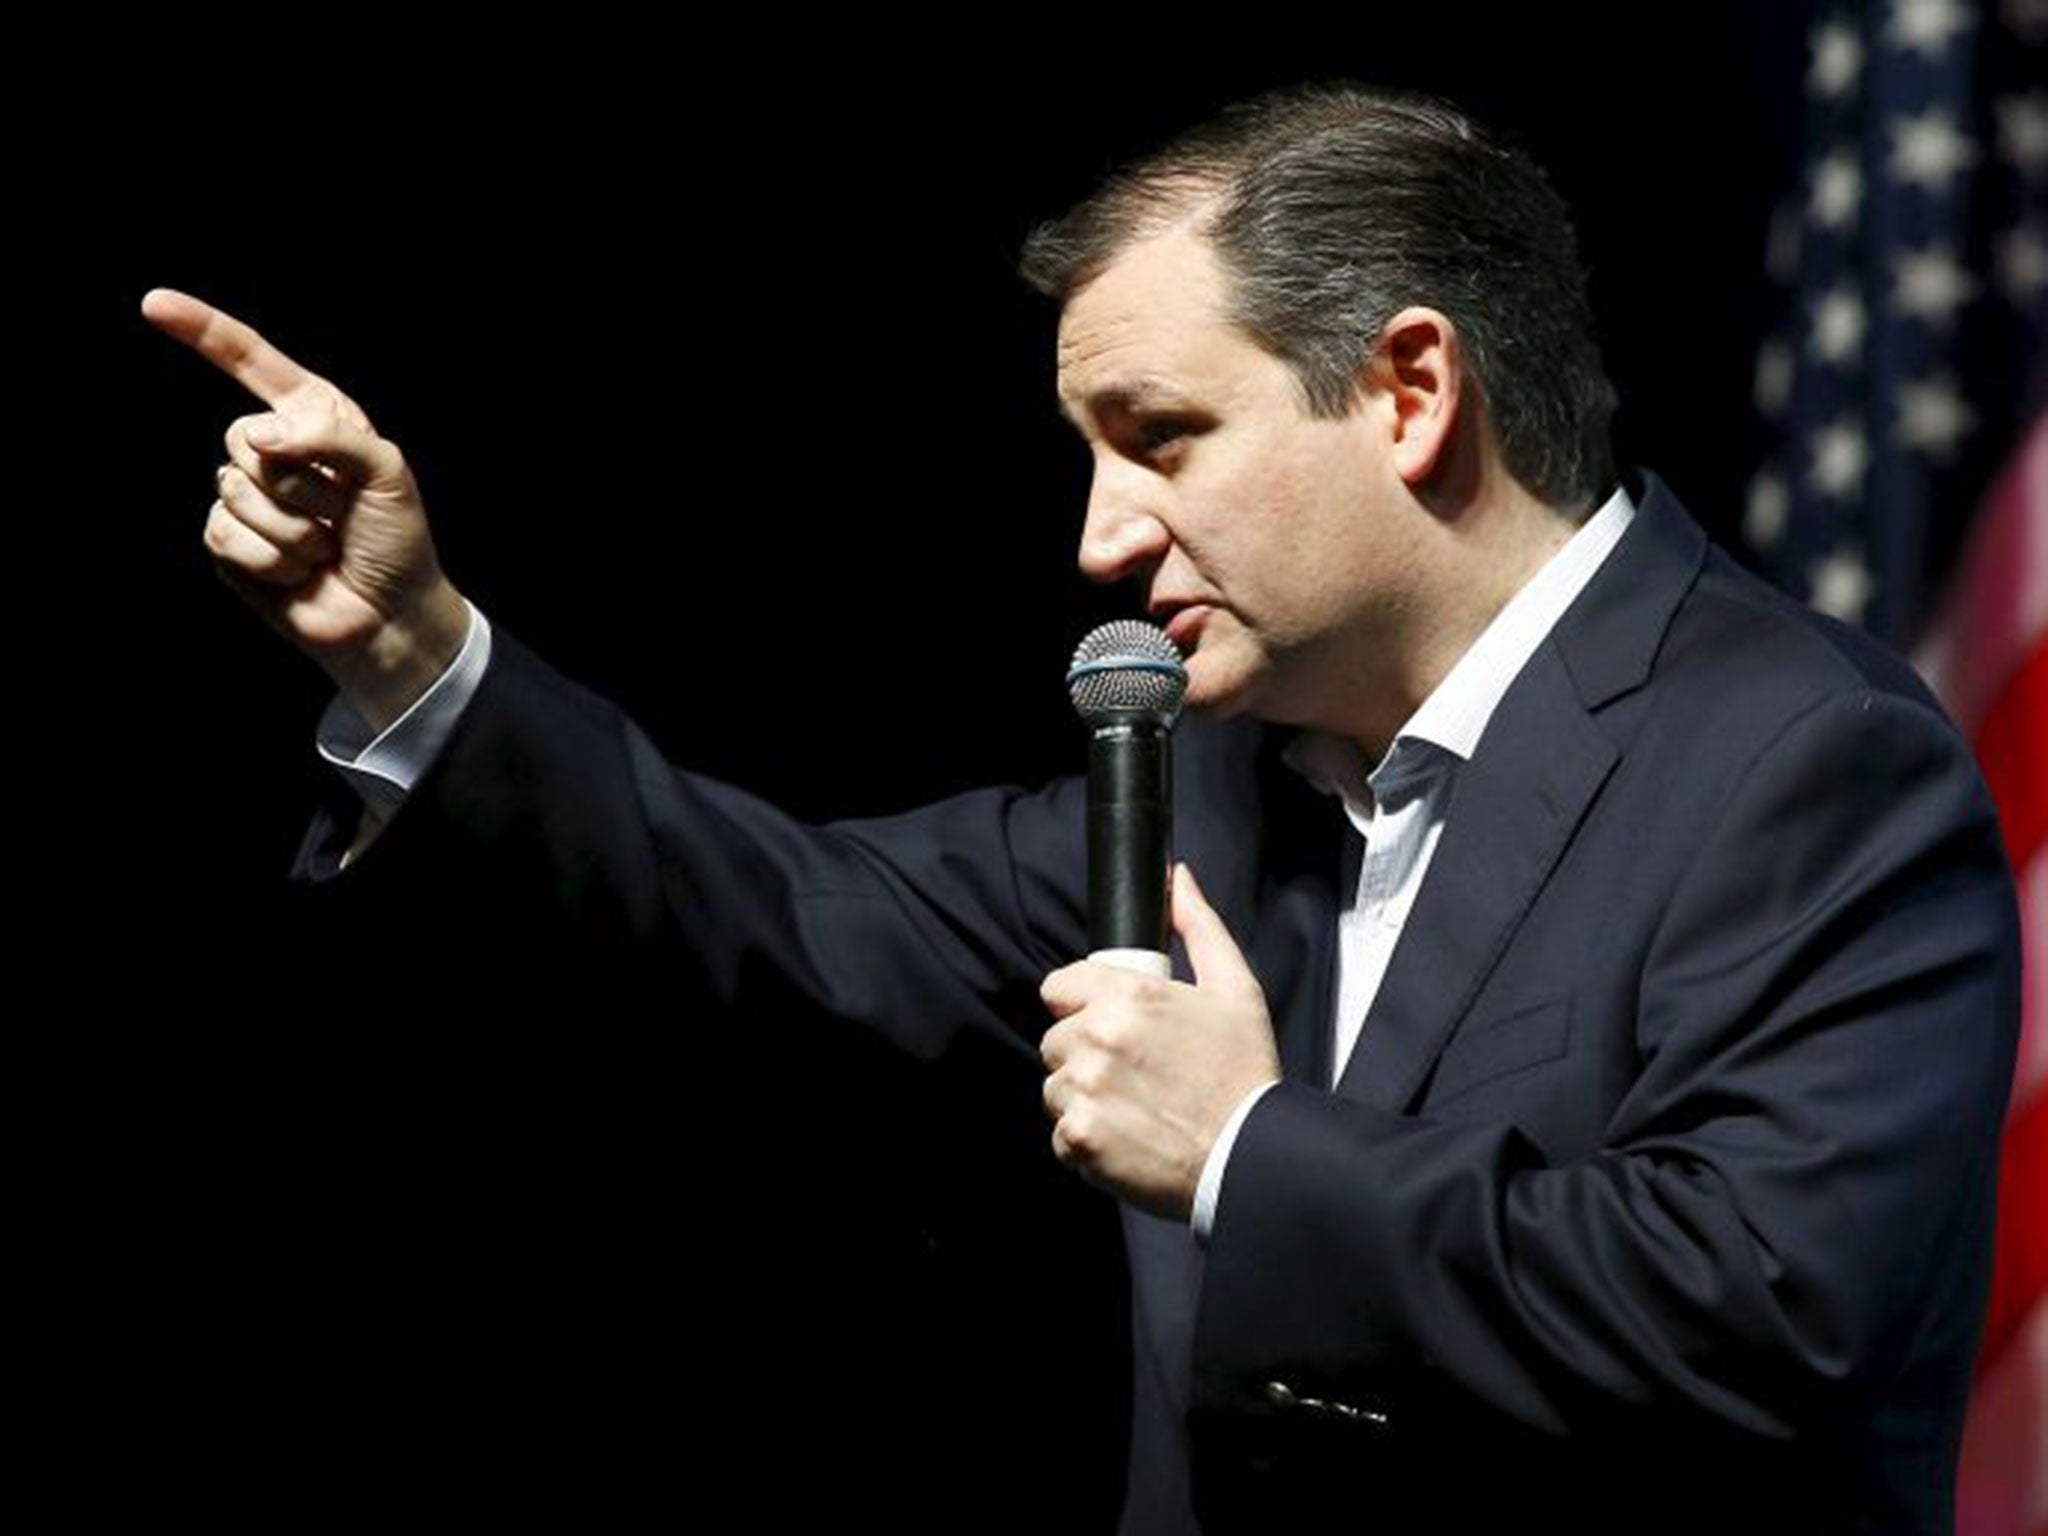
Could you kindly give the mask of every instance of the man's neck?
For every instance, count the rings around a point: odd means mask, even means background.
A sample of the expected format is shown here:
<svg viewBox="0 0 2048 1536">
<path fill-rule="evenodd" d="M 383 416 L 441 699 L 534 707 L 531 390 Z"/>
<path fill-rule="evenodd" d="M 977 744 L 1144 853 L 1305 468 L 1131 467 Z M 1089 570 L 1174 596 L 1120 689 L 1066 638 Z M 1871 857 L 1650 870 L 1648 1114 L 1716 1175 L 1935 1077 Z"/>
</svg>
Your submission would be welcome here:
<svg viewBox="0 0 2048 1536">
<path fill-rule="evenodd" d="M 1484 508 L 1471 507 L 1444 523 L 1429 600 L 1417 606 L 1400 644 L 1388 647 L 1398 666 L 1369 693 L 1352 700 L 1352 718 L 1336 732 L 1358 742 L 1370 761 L 1377 761 L 1399 732 L 1508 604 L 1571 539 L 1582 524 L 1528 495 L 1510 481 L 1508 490 Z"/>
</svg>

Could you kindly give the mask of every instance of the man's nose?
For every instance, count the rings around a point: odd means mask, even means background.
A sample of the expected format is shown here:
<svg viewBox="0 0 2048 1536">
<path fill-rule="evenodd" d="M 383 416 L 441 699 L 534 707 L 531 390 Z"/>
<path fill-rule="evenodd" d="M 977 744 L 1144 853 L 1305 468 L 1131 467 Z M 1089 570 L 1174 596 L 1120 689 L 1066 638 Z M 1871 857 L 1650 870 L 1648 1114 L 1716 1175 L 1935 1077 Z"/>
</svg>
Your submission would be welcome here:
<svg viewBox="0 0 2048 1536">
<path fill-rule="evenodd" d="M 1168 529 L 1148 503 L 1141 473 L 1112 463 L 1098 464 L 1092 478 L 1087 512 L 1078 552 L 1079 569 L 1091 580 L 1106 584 L 1144 573 L 1163 558 L 1172 541 Z"/>
</svg>

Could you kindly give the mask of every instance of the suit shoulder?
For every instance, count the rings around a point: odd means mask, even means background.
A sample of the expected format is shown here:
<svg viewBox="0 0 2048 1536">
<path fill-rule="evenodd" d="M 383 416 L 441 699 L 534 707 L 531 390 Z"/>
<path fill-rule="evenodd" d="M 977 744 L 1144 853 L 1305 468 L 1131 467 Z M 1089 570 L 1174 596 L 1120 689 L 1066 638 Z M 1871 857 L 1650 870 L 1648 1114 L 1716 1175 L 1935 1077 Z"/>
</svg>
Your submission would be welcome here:
<svg viewBox="0 0 2048 1536">
<path fill-rule="evenodd" d="M 1719 548 L 1710 548 L 1695 586 L 1677 612 L 1656 666 L 1659 678 L 1717 718 L 1724 709 L 1738 709 L 1757 734 L 1768 735 L 1833 698 L 1856 697 L 1899 707 L 1908 715 L 1923 715 L 1941 734 L 1956 734 L 1940 705 L 1907 661 L 1862 631 L 1807 608 L 1745 570 Z"/>
</svg>

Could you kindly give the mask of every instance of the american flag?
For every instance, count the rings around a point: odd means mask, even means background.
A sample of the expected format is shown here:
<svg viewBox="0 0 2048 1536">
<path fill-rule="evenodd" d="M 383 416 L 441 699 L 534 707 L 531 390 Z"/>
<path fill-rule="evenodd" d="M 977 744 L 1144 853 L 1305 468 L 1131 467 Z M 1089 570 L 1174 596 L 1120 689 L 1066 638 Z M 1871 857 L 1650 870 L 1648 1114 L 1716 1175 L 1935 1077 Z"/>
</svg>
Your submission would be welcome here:
<svg viewBox="0 0 2048 1536">
<path fill-rule="evenodd" d="M 2048 1530 L 2048 17 L 2048 0 L 1820 0 L 1811 26 L 1805 77 L 1805 142 L 1798 183 L 1772 222 L 1765 262 L 1784 295 L 1783 322 L 1758 351 L 1754 394 L 1768 449 L 1749 486 L 1743 531 L 1758 565 L 1814 606 L 1908 648 L 1971 740 L 1993 791 L 2020 891 L 2025 950 L 2023 1038 L 2003 1156 L 1997 1271 L 1962 1460 L 1957 1529 L 1965 1536 L 2039 1536 Z"/>
</svg>

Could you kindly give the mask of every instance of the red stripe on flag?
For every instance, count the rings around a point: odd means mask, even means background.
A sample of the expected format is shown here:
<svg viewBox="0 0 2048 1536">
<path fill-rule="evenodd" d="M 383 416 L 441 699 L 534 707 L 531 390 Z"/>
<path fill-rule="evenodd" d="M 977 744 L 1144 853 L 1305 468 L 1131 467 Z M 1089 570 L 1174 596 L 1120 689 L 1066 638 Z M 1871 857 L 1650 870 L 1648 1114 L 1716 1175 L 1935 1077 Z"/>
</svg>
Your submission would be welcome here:
<svg viewBox="0 0 2048 1536">
<path fill-rule="evenodd" d="M 2037 637 L 2017 670 L 2001 690 L 1980 727 L 1975 745 L 1977 757 L 1998 808 L 2009 860 L 2015 872 L 2021 871 L 2048 839 L 2048 643 Z"/>
<path fill-rule="evenodd" d="M 2012 1343 L 2032 1307 L 2048 1292 L 2048 1094 L 2036 1094 L 2007 1124 L 2002 1145 L 1996 1256 L 1991 1297 L 1978 1358 L 1980 1373 Z"/>
</svg>

